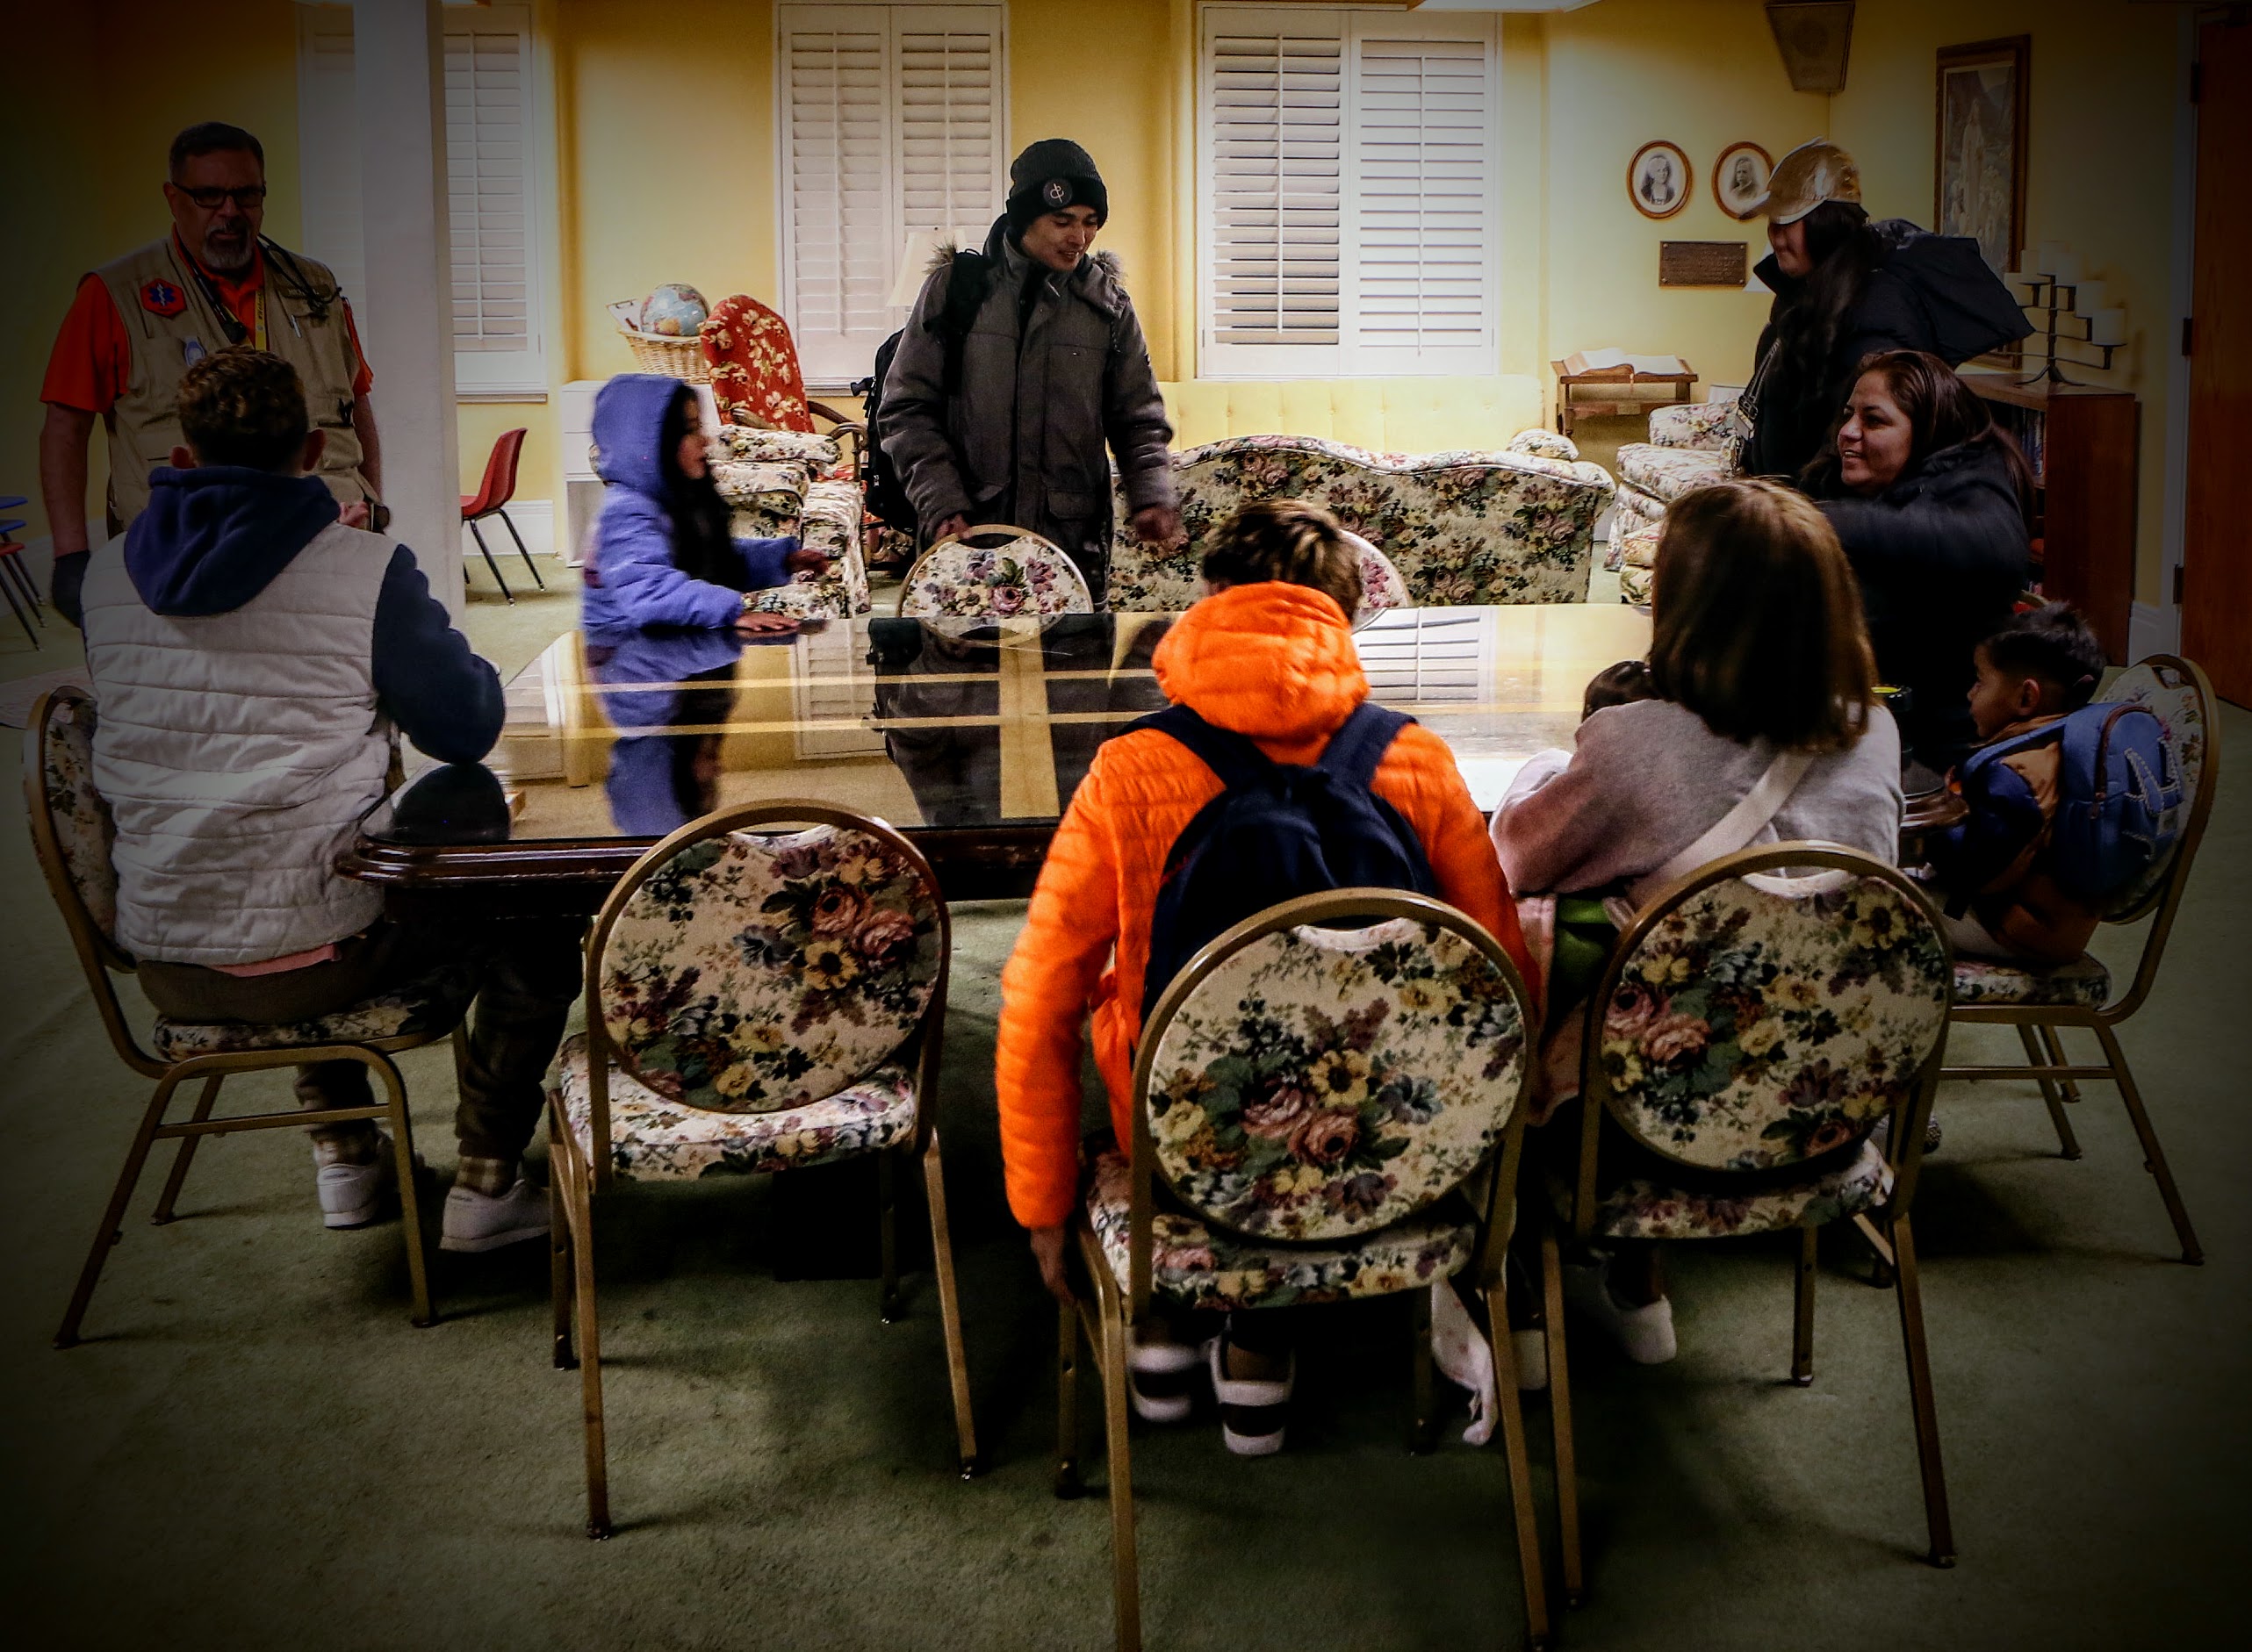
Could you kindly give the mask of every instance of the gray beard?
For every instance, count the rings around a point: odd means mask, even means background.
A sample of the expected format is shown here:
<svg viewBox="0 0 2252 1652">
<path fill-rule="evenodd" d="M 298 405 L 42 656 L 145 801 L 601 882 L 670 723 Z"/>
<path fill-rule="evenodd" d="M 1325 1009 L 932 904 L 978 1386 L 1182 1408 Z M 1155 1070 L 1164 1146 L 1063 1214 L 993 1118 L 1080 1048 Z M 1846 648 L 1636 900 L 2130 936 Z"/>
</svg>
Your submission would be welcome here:
<svg viewBox="0 0 2252 1652">
<path fill-rule="evenodd" d="M 255 236 L 246 239 L 240 254 L 230 256 L 222 254 L 213 237 L 207 234 L 199 251 L 205 266 L 215 273 L 232 275 L 248 269 L 253 261 L 256 244 Z"/>
</svg>

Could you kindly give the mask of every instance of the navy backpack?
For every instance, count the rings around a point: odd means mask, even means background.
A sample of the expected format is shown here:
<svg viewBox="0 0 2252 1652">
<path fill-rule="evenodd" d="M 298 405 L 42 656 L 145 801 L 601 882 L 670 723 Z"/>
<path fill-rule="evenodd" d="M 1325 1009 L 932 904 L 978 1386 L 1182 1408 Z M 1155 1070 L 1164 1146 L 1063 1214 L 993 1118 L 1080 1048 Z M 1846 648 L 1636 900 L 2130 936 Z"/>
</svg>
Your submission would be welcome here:
<svg viewBox="0 0 2252 1652">
<path fill-rule="evenodd" d="M 2010 756 L 2053 743 L 2059 746 L 2058 796 L 2046 862 L 2050 872 L 2066 888 L 2087 899 L 2112 894 L 2160 862 L 2178 840 L 2183 790 L 2180 771 L 2162 722 L 2148 709 L 2128 702 L 2088 705 L 2051 724 L 1977 750 L 1962 765 L 1965 781 Z"/>
<path fill-rule="evenodd" d="M 1142 1008 L 1145 1019 L 1176 975 L 1205 945 L 1242 920 L 1291 898 L 1340 888 L 1371 887 L 1438 893 L 1427 856 L 1413 828 L 1371 785 L 1383 755 L 1411 718 L 1364 701 L 1334 734 L 1318 763 L 1310 766 L 1276 764 L 1244 735 L 1214 727 L 1182 704 L 1137 721 L 1129 730 L 1154 728 L 1187 747 L 1220 778 L 1225 789 L 1189 821 L 1169 852 L 1153 917 Z"/>
</svg>

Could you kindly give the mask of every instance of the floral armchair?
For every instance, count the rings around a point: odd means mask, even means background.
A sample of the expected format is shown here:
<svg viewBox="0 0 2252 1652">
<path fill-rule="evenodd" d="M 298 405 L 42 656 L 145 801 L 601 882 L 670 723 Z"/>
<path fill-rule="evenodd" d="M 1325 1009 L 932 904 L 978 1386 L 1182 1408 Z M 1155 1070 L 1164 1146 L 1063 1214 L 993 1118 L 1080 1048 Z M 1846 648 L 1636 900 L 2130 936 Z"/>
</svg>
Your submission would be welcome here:
<svg viewBox="0 0 2252 1652">
<path fill-rule="evenodd" d="M 1247 502 L 1300 497 L 1325 506 L 1393 561 L 1414 604 L 1431 606 L 1583 600 L 1586 595 L 1594 525 L 1613 497 L 1612 479 L 1550 432 L 1526 432 L 1507 450 L 1385 456 L 1324 440 L 1284 435 L 1233 436 L 1172 456 L 1187 543 L 1170 552 L 1140 543 L 1131 532 L 1122 497 L 1116 506 L 1108 605 L 1117 611 L 1178 611 L 1195 601 L 1204 542 L 1214 525 Z"/>
<path fill-rule="evenodd" d="M 870 600 L 862 543 L 862 501 L 860 485 L 846 474 L 838 442 L 828 435 L 724 426 L 714 445 L 711 469 L 716 485 L 730 510 L 730 531 L 737 537 L 798 537 L 807 548 L 824 551 L 830 563 L 821 575 L 800 574 L 789 583 L 759 594 L 753 605 L 761 611 L 837 619 L 869 612 Z"/>
<path fill-rule="evenodd" d="M 1649 417 L 1649 441 L 1622 445 L 1618 451 L 1619 485 L 1606 566 L 1616 571 L 1634 565 L 1630 541 L 1637 530 L 1657 526 L 1671 502 L 1692 489 L 1733 476 L 1741 427 L 1740 408 L 1734 400 L 1682 404 L 1653 410 Z M 1644 600 L 1629 591 L 1629 600 Z"/>
</svg>

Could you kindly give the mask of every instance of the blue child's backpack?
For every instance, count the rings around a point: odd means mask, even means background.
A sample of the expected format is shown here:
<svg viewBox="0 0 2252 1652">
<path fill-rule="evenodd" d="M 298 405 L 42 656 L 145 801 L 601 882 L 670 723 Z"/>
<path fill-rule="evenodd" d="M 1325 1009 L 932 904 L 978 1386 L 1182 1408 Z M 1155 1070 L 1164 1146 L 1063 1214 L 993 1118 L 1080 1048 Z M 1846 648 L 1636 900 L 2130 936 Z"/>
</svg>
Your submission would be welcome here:
<svg viewBox="0 0 2252 1652">
<path fill-rule="evenodd" d="M 1213 727 L 1180 704 L 1137 721 L 1132 729 L 1156 729 L 1184 745 L 1219 776 L 1226 788 L 1197 813 L 1170 846 L 1154 912 L 1141 1009 L 1146 1018 L 1179 971 L 1208 943 L 1244 919 L 1291 898 L 1338 888 L 1374 887 L 1437 893 L 1425 851 L 1412 827 L 1371 785 L 1383 755 L 1410 718 L 1364 701 L 1333 736 L 1317 764 L 1308 766 L 1276 764 L 1242 734 Z"/>
<path fill-rule="evenodd" d="M 2051 724 L 1980 749 L 1963 763 L 1963 779 L 1969 783 L 1984 769 L 2013 754 L 2053 743 L 2059 746 L 2058 796 L 2045 865 L 2063 887 L 2090 900 L 2113 894 L 2162 860 L 2177 841 L 2184 785 L 2165 727 L 2148 708 L 2128 703 L 2088 705 Z"/>
</svg>

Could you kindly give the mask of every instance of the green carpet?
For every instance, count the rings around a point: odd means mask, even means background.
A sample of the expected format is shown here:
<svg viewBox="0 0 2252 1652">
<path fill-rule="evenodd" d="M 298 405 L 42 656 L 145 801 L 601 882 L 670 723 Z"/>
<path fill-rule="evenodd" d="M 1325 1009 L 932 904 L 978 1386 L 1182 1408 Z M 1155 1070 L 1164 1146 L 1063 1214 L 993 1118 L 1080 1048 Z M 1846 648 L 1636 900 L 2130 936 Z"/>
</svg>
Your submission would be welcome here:
<svg viewBox="0 0 2252 1652">
<path fill-rule="evenodd" d="M 1054 1321 L 1001 1202 L 989 1067 L 999 970 L 1022 916 L 1010 903 L 960 909 L 942 1116 L 985 1477 L 957 1483 L 934 1294 L 917 1274 L 903 1323 L 881 1325 L 872 1280 L 776 1282 L 774 1267 L 821 1272 L 803 1218 L 832 1233 L 867 1197 L 849 1178 L 808 1183 L 785 1212 L 766 1182 L 629 1191 L 603 1217 L 600 1246 L 616 1539 L 583 1539 L 577 1380 L 549 1368 L 543 1248 L 437 1261 L 445 1323 L 410 1329 L 396 1229 L 324 1233 L 301 1142 L 272 1133 L 206 1146 L 171 1228 L 150 1228 L 147 1183 L 74 1351 L 47 1344 L 145 1090 L 110 1054 L 21 831 L 0 832 L 0 882 L 8 910 L 0 1389 L 14 1530 L 0 1567 L 11 1638 L 35 1648 L 1102 1648 L 1110 1637 L 1104 1505 L 1050 1497 Z M 2156 998 L 2124 1033 L 2212 1261 L 2184 1268 L 2120 1108 L 2097 1089 L 2076 1111 L 2086 1159 L 2061 1162 L 2031 1085 L 1952 1088 L 1918 1208 L 1936 1384 L 1961 1563 L 1946 1573 L 1922 1565 L 1923 1520 L 1894 1306 L 1842 1244 L 1823 1274 L 1814 1387 L 1789 1386 L 1790 1247 L 1769 1239 L 1678 1248 L 1673 1272 L 1683 1354 L 1666 1368 L 1630 1368 L 1584 1335 L 1572 1344 L 1593 1601 L 1563 1622 L 1568 1645 L 1591 1648 L 2196 1648 L 2232 1644 L 2252 1460 L 2244 1404 L 2252 1228 L 2233 1179 L 2252 1158 L 2243 1081 L 2248 790 L 2224 789 Z M 1230 1459 L 1209 1422 L 1136 1433 L 1147 1638 L 1152 1648 L 1455 1648 L 1521 1644 L 1522 1614 L 1498 1453 L 1461 1446 L 1459 1396 L 1437 1455 L 1407 1455 L 1405 1315 L 1379 1304 L 1311 1315 L 1288 1453 L 1257 1463 Z M 568 621 L 564 596 L 471 611 L 479 643 L 512 669 Z M 438 1050 L 407 1059 L 421 1145 L 442 1179 L 452 1156 L 448 1059 Z M 1546 1549 L 1554 1559 L 1544 1401 L 1529 1402 Z M 1083 1461 L 1100 1486 L 1099 1419 L 1087 1383 Z M 54 647 L 7 654 L 0 675 L 53 668 Z M 2229 756 L 2252 750 L 2252 716 L 2228 713 Z M 2116 970 L 2140 940 L 2122 931 L 2099 944 Z M 259 1080 L 240 1099 L 284 1102 L 280 1081 Z"/>
</svg>

